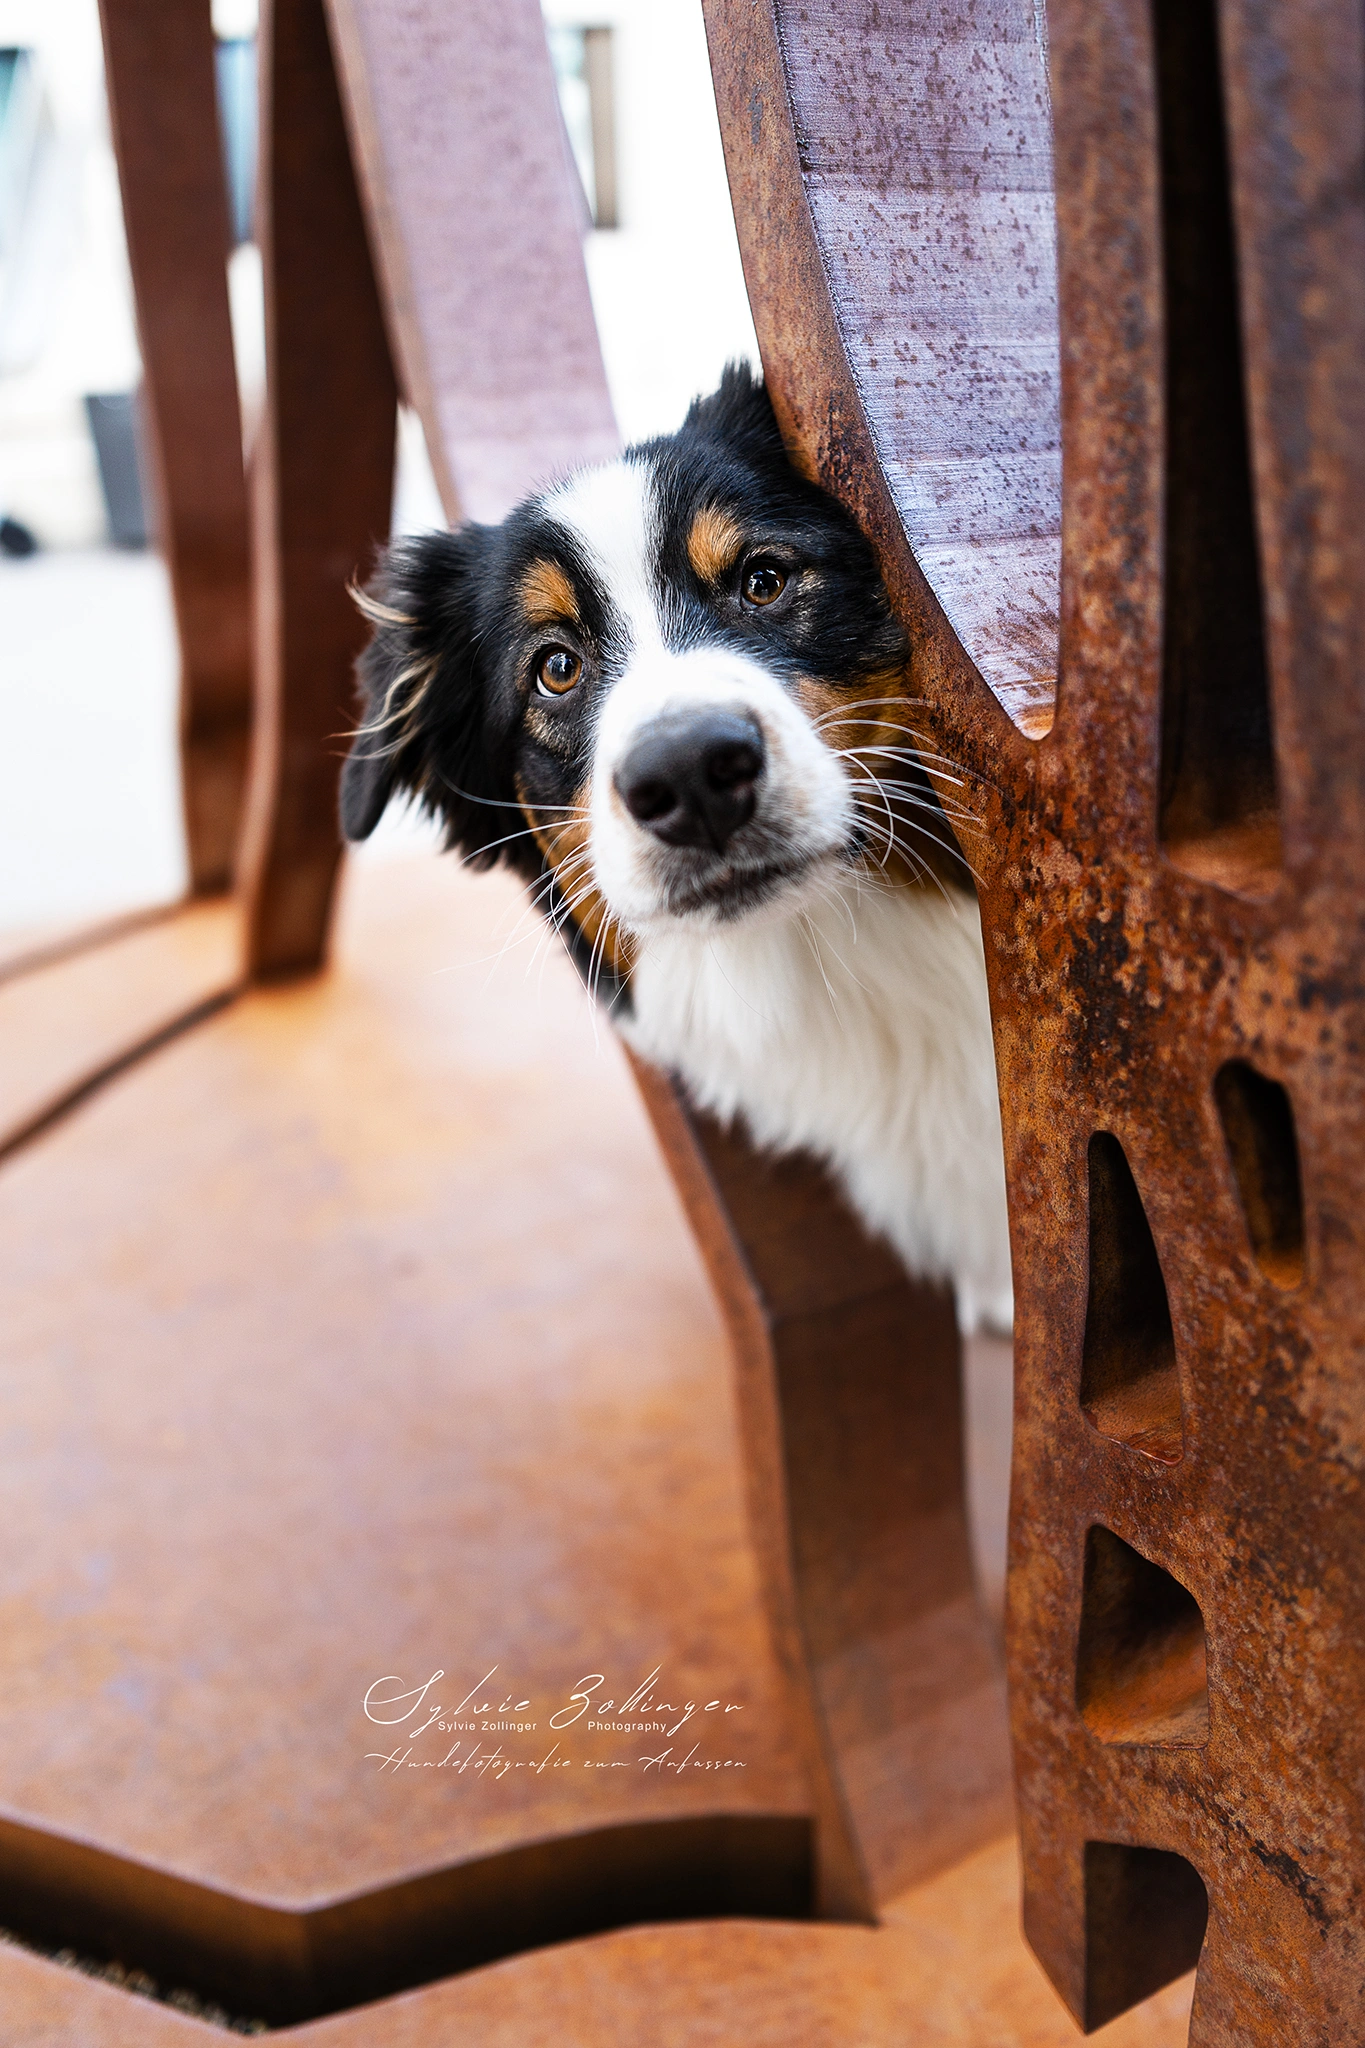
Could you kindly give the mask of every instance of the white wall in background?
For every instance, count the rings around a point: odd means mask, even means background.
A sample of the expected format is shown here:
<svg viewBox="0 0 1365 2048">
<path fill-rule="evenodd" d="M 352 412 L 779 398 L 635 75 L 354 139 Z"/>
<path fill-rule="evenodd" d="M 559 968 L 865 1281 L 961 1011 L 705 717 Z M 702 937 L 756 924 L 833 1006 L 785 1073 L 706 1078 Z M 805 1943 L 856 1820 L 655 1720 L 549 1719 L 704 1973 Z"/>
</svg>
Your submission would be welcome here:
<svg viewBox="0 0 1365 2048">
<path fill-rule="evenodd" d="M 42 276 L 30 279 L 25 289 L 41 303 L 35 347 L 0 380 L 0 507 L 29 523 L 48 546 L 86 546 L 104 539 L 105 514 L 82 402 L 83 393 L 127 391 L 137 383 L 140 372 L 118 186 L 105 107 L 97 0 L 0 0 L 0 42 L 33 49 L 51 112 L 54 150 L 40 170 Z"/>
<path fill-rule="evenodd" d="M 3 619 L 0 703 L 0 930 L 42 930 L 144 904 L 175 900 L 186 888 L 186 863 L 178 762 L 178 656 L 164 567 L 158 556 L 102 550 L 43 553 L 23 562 L 0 561 L 0 615 Z"/>
<path fill-rule="evenodd" d="M 542 0 L 546 22 L 569 27 L 610 26 L 613 38 L 619 228 L 589 232 L 584 243 L 588 274 L 610 388 L 621 432 L 628 442 L 675 429 L 694 395 L 713 388 L 727 359 L 759 357 L 740 266 L 699 0 Z M 394 529 L 408 533 L 441 523 L 441 511 L 419 428 L 409 419 L 401 437 Z"/>
<path fill-rule="evenodd" d="M 620 228 L 591 232 L 585 244 L 589 275 L 612 395 L 623 434 L 634 439 L 676 428 L 692 396 L 714 385 L 726 360 L 735 355 L 758 358 L 736 242 L 699 0 L 542 0 L 546 20 L 567 25 L 612 27 Z"/>
</svg>

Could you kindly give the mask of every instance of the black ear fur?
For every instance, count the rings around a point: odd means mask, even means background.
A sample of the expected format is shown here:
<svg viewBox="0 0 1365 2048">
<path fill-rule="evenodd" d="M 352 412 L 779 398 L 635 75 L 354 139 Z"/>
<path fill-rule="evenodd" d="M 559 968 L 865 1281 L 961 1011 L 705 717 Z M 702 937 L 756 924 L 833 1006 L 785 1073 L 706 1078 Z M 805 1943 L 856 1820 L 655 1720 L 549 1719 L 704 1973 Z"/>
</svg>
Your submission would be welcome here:
<svg viewBox="0 0 1365 2048">
<path fill-rule="evenodd" d="M 754 456 L 786 460 L 781 436 L 766 386 L 745 360 L 734 360 L 725 366 L 717 390 L 692 402 L 683 424 L 683 432 L 690 430 L 724 442 L 731 449 Z"/>
<path fill-rule="evenodd" d="M 446 821 L 448 846 L 462 846 L 478 860 L 482 848 L 508 831 L 490 757 L 485 681 L 476 655 L 478 578 L 487 558 L 494 529 L 470 525 L 455 533 L 435 532 L 391 545 L 358 602 L 376 629 L 356 668 L 363 713 L 340 782 L 341 827 L 350 841 L 370 836 L 392 795 L 409 793 Z"/>
</svg>

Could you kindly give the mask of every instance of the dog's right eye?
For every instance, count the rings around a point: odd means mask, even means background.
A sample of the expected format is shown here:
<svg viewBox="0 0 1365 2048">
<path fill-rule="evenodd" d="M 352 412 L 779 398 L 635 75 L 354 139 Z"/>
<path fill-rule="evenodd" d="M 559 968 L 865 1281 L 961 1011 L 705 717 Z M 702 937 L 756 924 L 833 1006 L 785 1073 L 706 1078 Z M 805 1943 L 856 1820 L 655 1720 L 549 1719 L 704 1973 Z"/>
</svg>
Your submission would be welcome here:
<svg viewBox="0 0 1365 2048">
<path fill-rule="evenodd" d="M 781 595 L 787 584 L 787 574 L 780 564 L 767 556 L 753 558 L 746 566 L 742 583 L 742 591 L 745 602 L 754 607 L 763 607 L 772 603 Z"/>
<path fill-rule="evenodd" d="M 562 646 L 546 650 L 540 657 L 537 668 L 537 685 L 542 694 L 561 697 L 571 691 L 581 678 L 583 665 L 580 657 Z"/>
</svg>

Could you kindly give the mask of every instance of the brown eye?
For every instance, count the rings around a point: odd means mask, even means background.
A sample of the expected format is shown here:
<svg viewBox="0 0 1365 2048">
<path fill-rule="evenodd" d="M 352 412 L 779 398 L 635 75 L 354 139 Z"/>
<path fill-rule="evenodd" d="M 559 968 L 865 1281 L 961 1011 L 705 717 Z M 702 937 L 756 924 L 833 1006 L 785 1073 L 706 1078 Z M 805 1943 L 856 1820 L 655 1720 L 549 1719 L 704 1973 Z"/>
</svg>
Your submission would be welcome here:
<svg viewBox="0 0 1365 2048">
<path fill-rule="evenodd" d="M 581 678 L 583 664 L 579 656 L 562 647 L 548 649 L 541 657 L 537 669 L 537 684 L 542 693 L 557 696 L 563 695 L 572 690 Z"/>
<path fill-rule="evenodd" d="M 747 603 L 757 606 L 766 606 L 780 596 L 787 583 L 786 573 L 777 563 L 769 559 L 758 559 L 751 562 L 745 570 L 743 582 L 743 596 Z"/>
</svg>

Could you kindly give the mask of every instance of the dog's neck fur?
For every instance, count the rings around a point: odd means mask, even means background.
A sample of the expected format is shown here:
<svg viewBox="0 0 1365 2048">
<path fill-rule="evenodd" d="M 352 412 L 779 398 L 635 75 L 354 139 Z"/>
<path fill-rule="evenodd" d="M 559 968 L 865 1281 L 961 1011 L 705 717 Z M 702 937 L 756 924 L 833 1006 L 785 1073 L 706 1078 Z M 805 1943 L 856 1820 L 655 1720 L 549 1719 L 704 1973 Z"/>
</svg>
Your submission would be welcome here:
<svg viewBox="0 0 1365 2048">
<path fill-rule="evenodd" d="M 963 1328 L 1011 1326 L 1010 1269 L 1001 1140 L 978 913 L 970 897 L 929 887 L 895 887 L 852 877 L 800 916 L 702 934 L 682 930 L 653 933 L 640 944 L 631 980 L 633 1013 L 620 1027 L 641 1055 L 681 1076 L 697 1103 L 726 1120 L 741 1114 L 760 1145 L 808 1151 L 828 1162 L 864 1221 L 889 1240 L 913 1272 L 954 1283 Z"/>
</svg>

